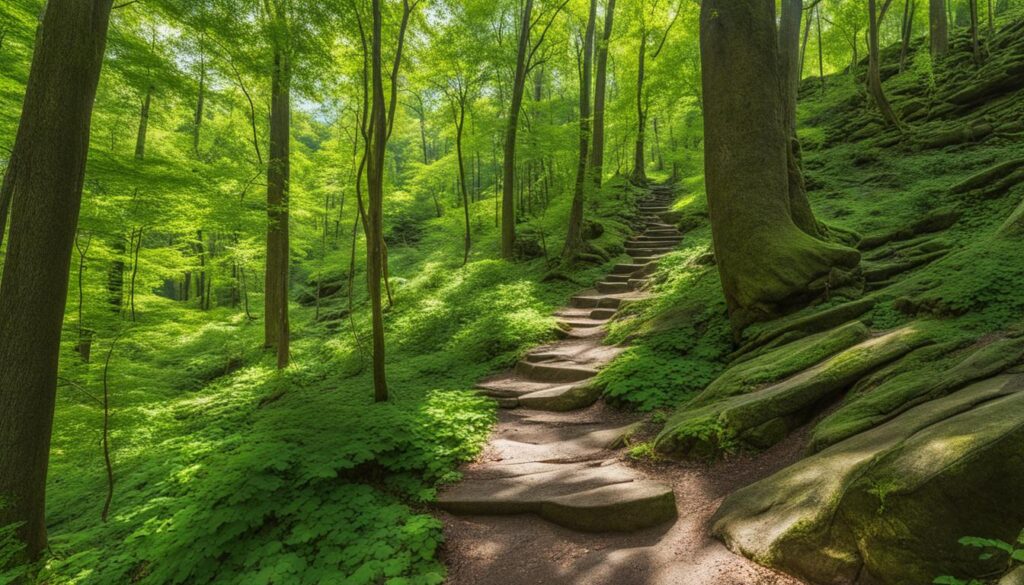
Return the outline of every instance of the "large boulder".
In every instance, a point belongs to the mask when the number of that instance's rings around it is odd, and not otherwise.
[[[992,574],[999,568],[979,559],[976,551],[958,545],[959,537],[976,535],[1012,541],[1024,522],[1024,375],[1000,375],[978,382],[945,397],[922,404],[876,428],[849,438],[728,496],[713,519],[713,533],[735,551],[758,562],[822,585],[905,585],[929,583],[938,575]]]

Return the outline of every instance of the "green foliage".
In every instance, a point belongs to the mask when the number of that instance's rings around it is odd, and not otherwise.
[[[25,575],[27,567],[16,564],[24,548],[23,544],[16,538],[15,532],[19,526],[16,524],[0,527],[0,585],[9,585],[16,582],[19,578]],[[4,505],[1,500],[0,505]]]
[[[1024,566],[1024,530],[1017,537],[1015,544],[998,539],[975,537],[963,537],[958,541],[962,546],[982,550],[978,558],[982,561],[994,562],[1002,564],[1004,568],[1003,572],[1009,572],[1017,567]],[[945,575],[936,578],[932,583],[940,585],[985,585],[985,581],[974,578],[962,579],[953,576]]]

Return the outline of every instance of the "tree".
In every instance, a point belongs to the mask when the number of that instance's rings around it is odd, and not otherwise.
[[[597,46],[596,65],[597,69],[595,87],[593,125],[593,140],[590,155],[591,173],[595,186],[600,187],[603,180],[604,141],[605,135],[605,105],[607,78],[608,51],[613,29],[613,21],[615,6],[615,0],[608,0],[605,11],[603,36]]]
[[[904,0],[904,11],[901,26],[901,47],[899,65],[899,71],[902,72],[906,69],[906,62],[913,33],[913,23],[916,12],[917,5],[916,0]]]
[[[593,51],[597,5],[597,0],[590,0],[588,17],[583,42],[579,97],[579,152],[574,191],[570,212],[567,235],[562,255],[563,263],[572,264],[580,252],[583,242],[583,211],[586,184],[588,149],[591,137],[590,102],[590,90],[593,62]]]
[[[701,9],[701,55],[704,96],[705,172],[715,255],[734,331],[740,331],[748,324],[791,310],[832,282],[834,275],[859,264],[859,252],[817,239],[804,232],[795,223],[790,206],[787,170],[787,132],[782,115],[777,39],[771,5],[757,0],[704,0]],[[735,124],[740,118],[757,123]]]
[[[60,336],[68,285],[71,250],[77,226],[93,108],[105,47],[112,0],[49,0],[39,29],[20,122],[3,189],[12,200],[10,239],[0,287],[0,503],[0,526],[19,523],[18,536],[25,544],[28,559],[37,559],[46,547],[45,504],[46,479],[55,401]]]
[[[655,30],[651,21],[655,17],[658,1],[653,1],[650,11],[645,11],[642,4],[639,11],[640,32],[637,71],[636,103],[637,111],[637,127],[635,144],[633,169],[631,175],[631,180],[634,184],[642,185],[647,183],[645,164],[645,141],[646,127],[649,107],[645,90],[647,60],[653,61],[659,56],[664,47],[670,32],[682,11],[682,3],[676,7],[654,48],[653,52],[648,60],[647,54],[649,41]]]
[[[530,40],[532,27],[536,24],[532,19],[534,0],[526,0],[519,28],[516,63],[513,81],[511,101],[505,132],[502,184],[501,242],[501,257],[509,260],[514,256],[515,224],[516,141],[526,79],[533,68],[539,63],[535,57],[556,17],[569,0],[564,0],[556,7],[549,10],[549,17],[537,41],[531,45]]]
[[[976,67],[980,67],[983,62],[979,40],[979,16],[977,0],[968,0],[968,5],[970,16],[970,23],[969,27],[972,44],[972,54],[974,61]]]
[[[373,348],[372,363],[375,402],[388,401],[388,391],[385,367],[385,345],[381,282],[386,276],[384,267],[386,262],[383,235],[383,183],[385,168],[386,145],[392,131],[397,101],[398,74],[403,52],[405,35],[411,13],[416,4],[410,4],[409,0],[403,0],[403,7],[394,60],[390,72],[390,99],[386,104],[383,81],[382,38],[383,34],[381,0],[372,0],[372,21],[370,67],[371,71],[371,95],[366,142],[366,173],[368,196],[367,210],[364,219],[364,227],[367,240],[367,267],[368,289],[371,303]]]
[[[902,126],[900,121],[886,98],[882,85],[880,71],[880,62],[879,29],[892,0],[884,0],[880,10],[876,10],[876,0],[868,0],[869,23],[868,44],[869,54],[868,69],[866,79],[867,90],[880,112],[885,123],[902,132]]]
[[[778,34],[779,71],[782,81],[780,86],[782,95],[783,113],[783,122],[788,135],[787,163],[790,199],[793,220],[802,230],[813,236],[819,236],[819,229],[806,194],[803,176],[799,141],[796,132],[796,117],[797,95],[800,78],[799,55],[800,27],[803,10],[802,0],[782,0],[782,6]]]
[[[291,71],[288,24],[289,0],[265,0],[264,5],[269,21],[272,50],[271,87],[270,144],[267,171],[267,231],[264,324],[265,347],[276,349],[278,369],[287,367],[289,359],[288,277],[289,273],[289,213],[288,208],[290,168],[290,93]]]

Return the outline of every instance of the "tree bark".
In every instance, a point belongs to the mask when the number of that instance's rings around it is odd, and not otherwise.
[[[140,160],[144,159],[146,140],[152,95],[154,88],[152,84],[147,87],[147,89],[141,109],[135,152],[135,158]]]
[[[594,105],[592,144],[590,155],[590,163],[592,180],[595,186],[600,187],[603,180],[604,147],[605,139],[605,101],[607,81],[607,68],[609,44],[612,35],[615,0],[608,0],[605,11],[604,30],[601,40],[597,47],[596,60],[596,73]]]
[[[972,43],[972,54],[976,68],[982,65],[982,58],[979,39],[979,17],[977,0],[968,0],[968,4],[970,16],[970,32]]]
[[[801,151],[796,132],[797,123],[796,118],[797,96],[800,78],[799,58],[800,40],[800,28],[803,9],[801,0],[783,0],[778,32],[778,53],[779,73],[781,81],[780,88],[783,107],[783,122],[788,135],[787,166],[791,209],[794,222],[804,231],[813,236],[818,236],[820,232],[807,197],[802,171]]]
[[[39,30],[9,171],[13,196],[9,244],[0,287],[0,499],[7,504],[0,509],[0,526],[18,523],[17,537],[26,544],[25,557],[35,561],[46,548],[45,503],[46,477],[55,400],[60,337],[68,286],[71,251],[79,213],[89,138],[91,117],[106,41],[112,0],[49,0]]]
[[[194,117],[193,136],[193,153],[198,157],[201,128],[203,117],[205,93],[205,76],[206,72],[205,63],[205,54],[200,54],[200,71],[198,87],[198,93]]]
[[[902,72],[906,70],[906,62],[913,31],[913,21],[916,11],[916,1],[909,0],[905,0],[904,5],[904,10],[901,29],[901,47],[899,65],[899,71]]]
[[[634,152],[633,170],[631,176],[631,182],[638,185],[645,185],[647,181],[645,166],[645,142],[646,110],[644,102],[644,89],[647,43],[647,31],[645,30],[641,36],[638,54],[637,87],[636,97],[637,111],[637,131]]]
[[[384,161],[386,149],[387,127],[382,69],[382,20],[380,0],[372,0],[372,57],[371,72],[372,98],[369,125],[366,172],[369,198],[368,212],[365,224],[367,240],[367,265],[368,289],[371,302],[373,359],[372,366],[375,402],[388,401],[388,391],[385,368],[385,343],[383,325],[381,286],[383,256],[382,217]]]
[[[563,262],[569,264],[574,263],[582,248],[583,242],[582,237],[588,154],[590,138],[590,88],[592,75],[595,26],[597,7],[597,0],[590,0],[589,14],[584,39],[582,60],[583,60],[579,94],[579,146],[577,170],[568,226],[568,231],[562,255]]]
[[[760,0],[704,0],[701,10],[701,50],[706,152],[705,171],[715,254],[734,331],[741,331],[746,325],[791,310],[815,294],[814,283],[830,276],[834,268],[853,268],[859,261],[859,252],[814,238],[799,228],[792,217],[787,170],[788,132],[783,119],[777,39],[771,5]],[[752,120],[752,124],[736,124],[737,120]]]
[[[520,26],[516,66],[513,83],[513,92],[505,136],[503,168],[501,230],[501,257],[510,260],[514,254],[515,230],[515,202],[516,140],[518,129],[518,121],[524,93],[527,70],[527,56],[529,45],[533,0],[526,0]]]
[[[267,216],[268,220],[265,280],[265,346],[276,348],[277,366],[280,370],[287,367],[289,358],[288,278],[289,270],[289,208],[290,152],[290,66],[289,59],[279,42],[275,40],[272,75],[270,129],[270,148],[267,175]]]
[[[464,254],[463,265],[467,264],[471,246],[471,230],[469,206],[469,193],[466,183],[464,161],[462,143],[465,120],[465,112],[467,96],[465,88],[460,88],[460,94],[458,98],[458,111],[456,119],[456,148],[458,167],[458,185],[461,192],[464,214],[465,229],[464,238]]]
[[[869,58],[867,76],[867,89],[869,94],[878,108],[886,124],[894,127],[902,132],[902,126],[886,97],[883,89],[880,74],[879,20],[880,16],[876,8],[876,0],[868,0],[869,22],[868,38],[869,42]]]

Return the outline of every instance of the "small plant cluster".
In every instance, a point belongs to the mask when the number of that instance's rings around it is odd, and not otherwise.
[[[1016,542],[1012,543],[997,539],[974,537],[963,537],[958,541],[963,546],[981,550],[978,560],[994,563],[1002,566],[995,575],[1002,575],[1010,572],[1019,567],[1024,566],[1024,530],[1017,537]],[[973,578],[964,579],[947,575],[938,577],[932,582],[937,585],[987,585],[992,580]]]

